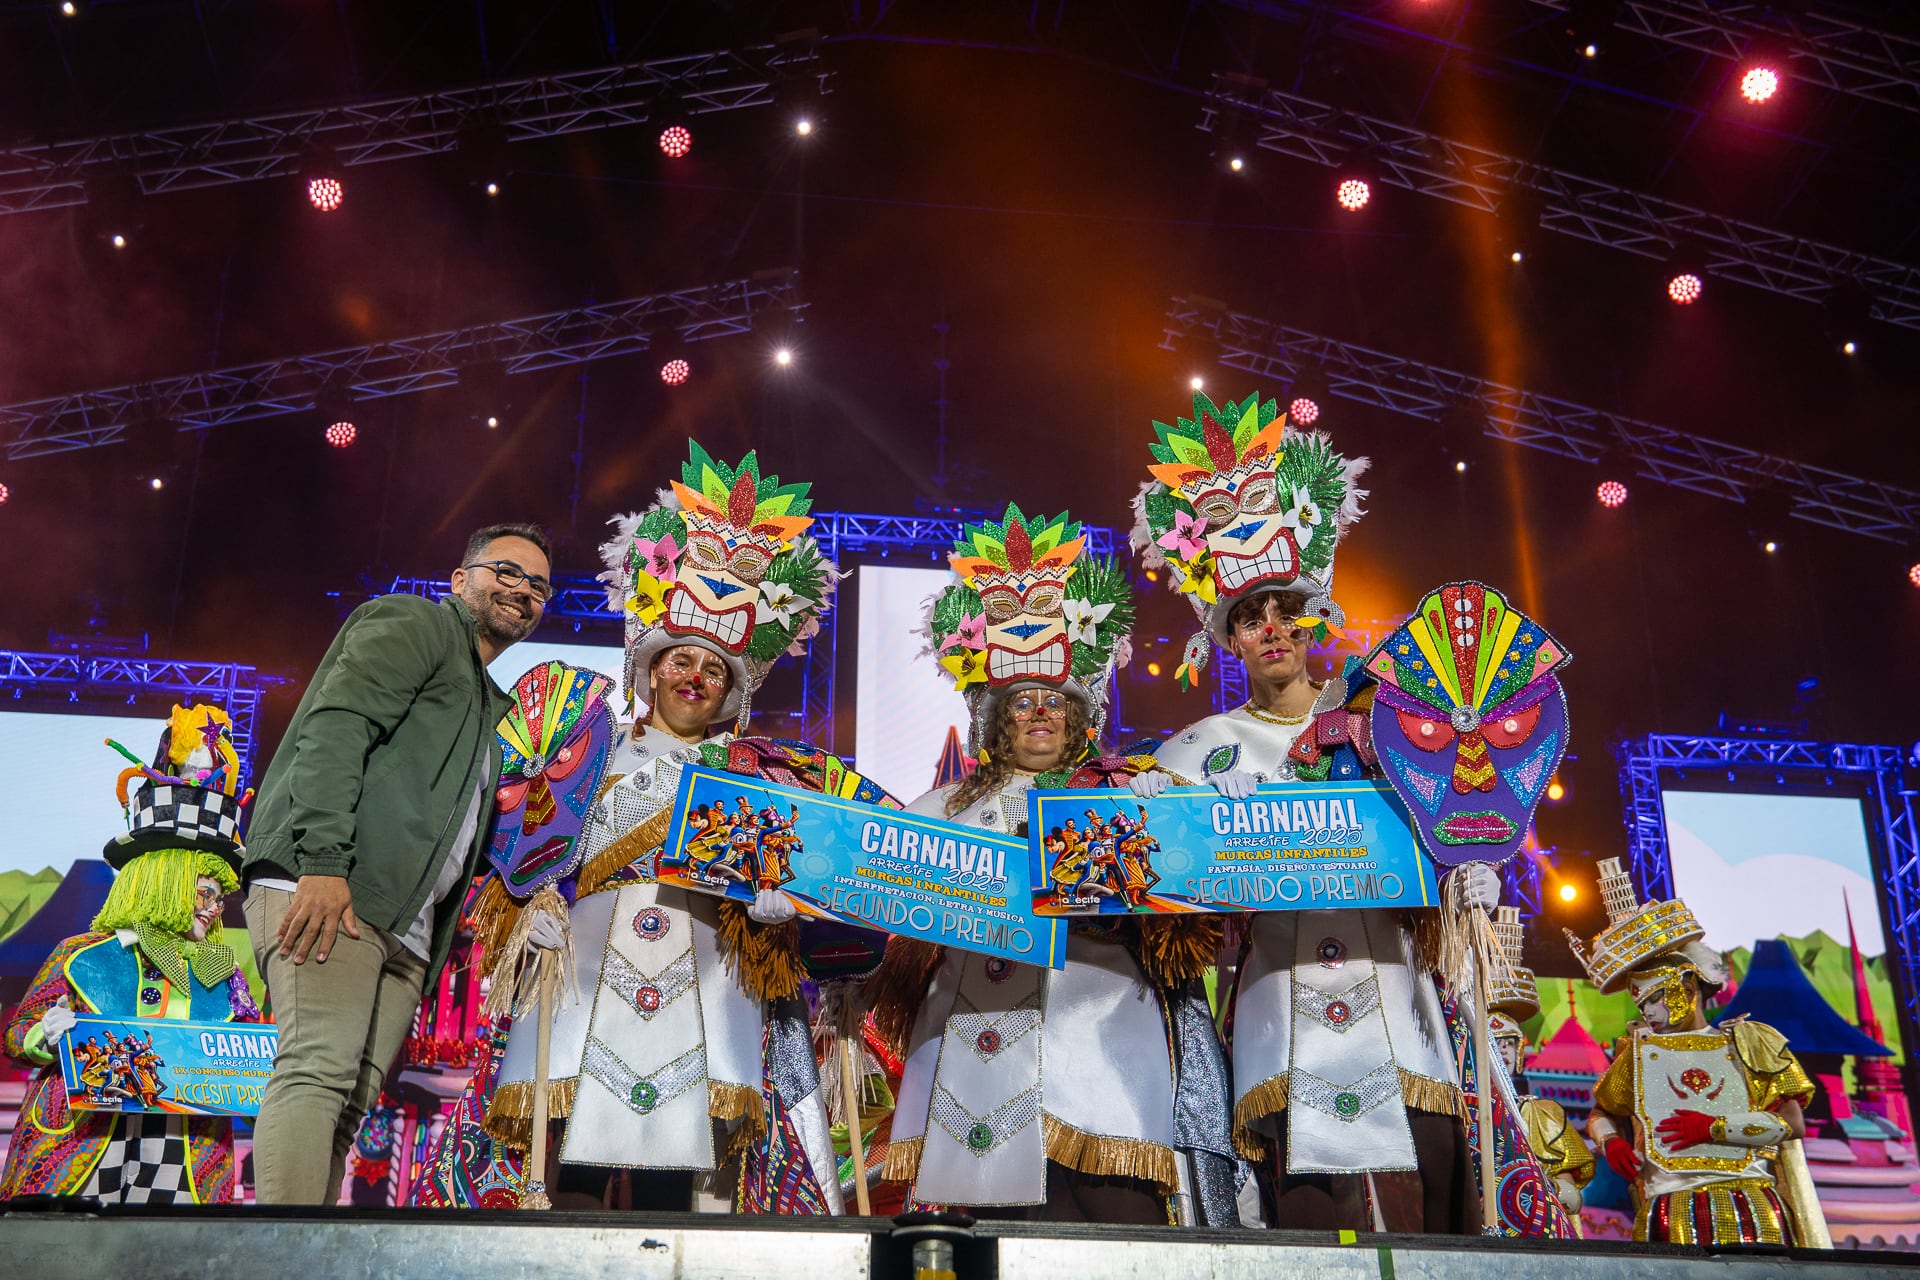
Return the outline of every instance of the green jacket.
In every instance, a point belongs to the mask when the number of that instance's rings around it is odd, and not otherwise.
[[[472,613],[456,596],[436,602],[396,593],[374,599],[354,610],[325,654],[259,787],[246,840],[243,874],[248,879],[321,875],[347,877],[358,920],[401,935],[421,913],[478,785],[486,785],[475,839],[465,855],[469,875],[477,874],[491,831],[500,755],[496,727],[511,704],[481,663]],[[453,897],[435,922],[430,973],[437,973],[451,949],[459,911]]]

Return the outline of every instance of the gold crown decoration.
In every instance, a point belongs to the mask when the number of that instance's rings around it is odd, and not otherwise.
[[[1516,1023],[1525,1021],[1539,1012],[1539,1001],[1534,971],[1522,964],[1523,930],[1517,907],[1503,906],[1496,909],[1491,928],[1507,960],[1504,969],[1489,972],[1489,1006],[1492,1013],[1506,1015]]]
[[[1575,956],[1581,960],[1595,986],[1604,994],[1621,988],[1627,973],[1653,960],[1680,950],[1704,938],[1704,930],[1685,903],[1678,899],[1641,905],[1618,858],[1609,858],[1598,863],[1600,891],[1609,916],[1609,924],[1588,944],[1583,944],[1573,930],[1564,930]]]

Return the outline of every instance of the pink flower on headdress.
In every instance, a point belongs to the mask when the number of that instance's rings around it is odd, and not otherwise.
[[[1175,510],[1173,527],[1156,540],[1157,545],[1173,553],[1181,560],[1190,561],[1197,557],[1205,547],[1206,523],[1204,519],[1195,514]]]
[[[969,650],[979,651],[985,648],[984,633],[986,623],[985,614],[970,616],[964,615],[955,631],[940,647],[943,652],[958,644]]]
[[[670,532],[657,540],[635,539],[633,544],[634,550],[641,560],[641,568],[662,583],[675,581],[675,567],[682,551]]]

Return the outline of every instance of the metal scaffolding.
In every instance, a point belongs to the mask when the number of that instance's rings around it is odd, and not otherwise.
[[[1629,849],[1628,870],[1642,901],[1674,897],[1668,835],[1661,799],[1661,770],[1702,769],[1734,771],[1741,767],[1760,767],[1793,775],[1793,781],[1840,776],[1864,791],[1865,816],[1878,833],[1888,916],[1889,960],[1895,991],[1906,1014],[1902,1030],[1911,1035],[1920,1025],[1920,826],[1916,826],[1912,790],[1906,783],[1902,749],[1890,746],[1685,735],[1653,735],[1617,745]]]
[[[1656,261],[1666,261],[1680,245],[1700,252],[1707,274],[1805,302],[1823,302],[1840,285],[1866,296],[1874,319],[1920,330],[1920,269],[1763,227],[1336,107],[1236,76],[1216,75],[1199,128],[1212,133],[1226,114],[1247,120],[1255,146],[1332,168],[1365,157],[1380,182],[1492,213],[1516,190],[1533,191],[1541,202],[1541,227]]]
[[[826,81],[812,38],[701,54],[251,117],[0,150],[0,214],[84,204],[90,177],[132,178],[144,194],[263,180],[297,173],[304,158],[320,150],[345,167],[455,151],[482,130],[507,143],[644,123],[658,110],[669,109],[688,116],[772,104],[782,82],[810,81],[817,92]]]
[[[1780,46],[1785,60],[1777,69],[1786,77],[1910,111],[1920,111],[1920,41],[1869,28],[1842,18],[1793,5],[1790,15],[1783,6],[1740,3],[1708,3],[1703,0],[1622,0],[1613,23],[1619,29],[1731,61],[1741,60],[1758,44]],[[1535,5],[1564,12],[1573,9],[1572,0],[1531,0]]]
[[[252,751],[258,727],[259,704],[265,690],[288,683],[284,678],[266,674],[249,665],[70,652],[44,653],[0,650],[0,691],[12,690],[14,698],[29,690],[66,694],[68,704],[125,702],[139,695],[162,695],[182,701],[204,700],[225,708],[231,720],[235,750],[241,763],[242,785],[252,774]],[[127,744],[138,751],[148,744]]]
[[[1201,333],[1218,346],[1220,364],[1291,384],[1305,372],[1325,376],[1330,394],[1436,422],[1463,408],[1483,416],[1486,435],[1590,463],[1610,455],[1632,464],[1640,476],[1663,484],[1742,503],[1761,490],[1787,495],[1792,516],[1807,522],[1904,545],[1920,540],[1920,493],[1700,437],[1655,424],[1351,344],[1190,299],[1173,300],[1162,346],[1174,350],[1181,339]]]
[[[193,430],[310,410],[324,395],[370,400],[455,385],[464,369],[487,368],[514,375],[646,351],[655,333],[672,332],[681,343],[745,333],[767,312],[792,312],[800,309],[796,272],[784,268],[720,284],[635,298],[374,344],[0,406],[0,448],[10,460],[113,443],[135,424],[162,424]]]

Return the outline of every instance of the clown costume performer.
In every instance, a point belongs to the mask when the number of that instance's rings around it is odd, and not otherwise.
[[[1060,971],[896,937],[869,991],[876,1027],[905,1058],[884,1177],[909,1184],[912,1199],[997,1216],[1059,1221],[1239,1225],[1238,1194],[1250,1171],[1232,1158],[1223,1056],[1196,979],[1217,956],[1218,932],[1203,925],[1141,927],[1123,916],[1119,925],[1074,923]],[[1029,789],[1114,784],[1090,764],[1113,671],[1127,659],[1133,611],[1126,576],[1116,564],[1084,555],[1080,527],[1066,517],[1029,518],[1010,504],[1002,521],[967,526],[949,561],[956,581],[930,603],[926,630],[941,666],[966,698],[971,715],[970,750],[981,763],[967,779],[916,799],[908,811],[1010,835],[1024,835]]]
[[[1596,1087],[1588,1134],[1606,1160],[1635,1190],[1635,1240],[1681,1244],[1806,1244],[1823,1241],[1827,1231],[1798,1146],[1805,1130],[1802,1108],[1816,1088],[1777,1029],[1739,1017],[1708,1025],[1704,1005],[1729,978],[1721,956],[1703,943],[1704,929],[1680,900],[1640,904],[1617,858],[1599,862],[1601,893],[1610,921],[1589,944],[1567,930],[1568,941],[1603,994],[1627,988],[1641,1014]]]
[[[223,900],[238,889],[240,811],[252,794],[236,795],[239,771],[227,713],[210,706],[176,707],[152,764],[126,770],[117,791],[129,817],[129,832],[108,843],[103,856],[118,873],[89,932],[66,939],[48,957],[4,1029],[6,1053],[34,1070],[0,1177],[0,1200],[31,1195],[76,1195],[125,1204],[229,1204],[233,1199],[234,1172],[231,1119],[173,1113],[137,1036],[112,1044],[79,1045],[84,1081],[95,1093],[105,1086],[107,1057],[126,1055],[131,1092],[153,1099],[154,1111],[70,1109],[56,1048],[78,1013],[126,1019],[259,1022],[261,1017],[220,925]]]
[[[779,658],[805,642],[828,607],[838,574],[809,537],[807,486],[763,476],[752,452],[735,467],[715,460],[696,443],[678,481],[649,510],[617,520],[618,534],[602,548],[609,602],[625,616],[628,701],[644,695],[649,711],[619,731],[589,673],[573,672],[564,693],[516,687],[516,710],[501,727],[506,753],[490,877],[474,913],[491,980],[504,990],[533,951],[560,949],[576,998],[561,998],[551,1021],[548,1113],[561,1123],[555,1162],[530,1176],[546,1183],[556,1208],[634,1207],[686,1211],[698,1187],[748,1210],[825,1213],[840,1211],[835,1163],[806,1021],[794,905],[778,888],[764,888],[750,907],[656,883],[652,872],[684,764],[727,764],[731,734],[710,731],[730,720],[743,729],[752,695]],[[537,1019],[522,1010],[511,1027],[485,1114],[486,1133],[520,1151],[531,1141]],[[737,1186],[715,1182],[735,1156],[744,1156]]]
[[[1134,790],[1149,798],[1173,782],[1211,784],[1230,800],[1243,800],[1263,783],[1379,778],[1368,720],[1375,689],[1356,661],[1324,684],[1308,678],[1307,647],[1345,624],[1331,591],[1337,543],[1361,514],[1363,459],[1347,459],[1321,433],[1293,431],[1273,400],[1218,404],[1196,392],[1192,418],[1156,426],[1151,477],[1138,495],[1132,541],[1144,567],[1161,571],[1195,610],[1202,628],[1188,643],[1177,677],[1192,688],[1214,644],[1246,663],[1250,701],[1178,732],[1157,751],[1157,769],[1135,775]],[[1471,1211],[1458,1070],[1435,982],[1440,937],[1434,910],[1271,911],[1250,916],[1230,1024],[1237,1148],[1272,1174],[1278,1227],[1363,1228],[1379,1220],[1381,1172],[1420,1171],[1412,1219],[1388,1222],[1395,1229],[1435,1232],[1466,1230]],[[1456,902],[1493,906],[1499,879],[1482,866],[1450,886]]]

